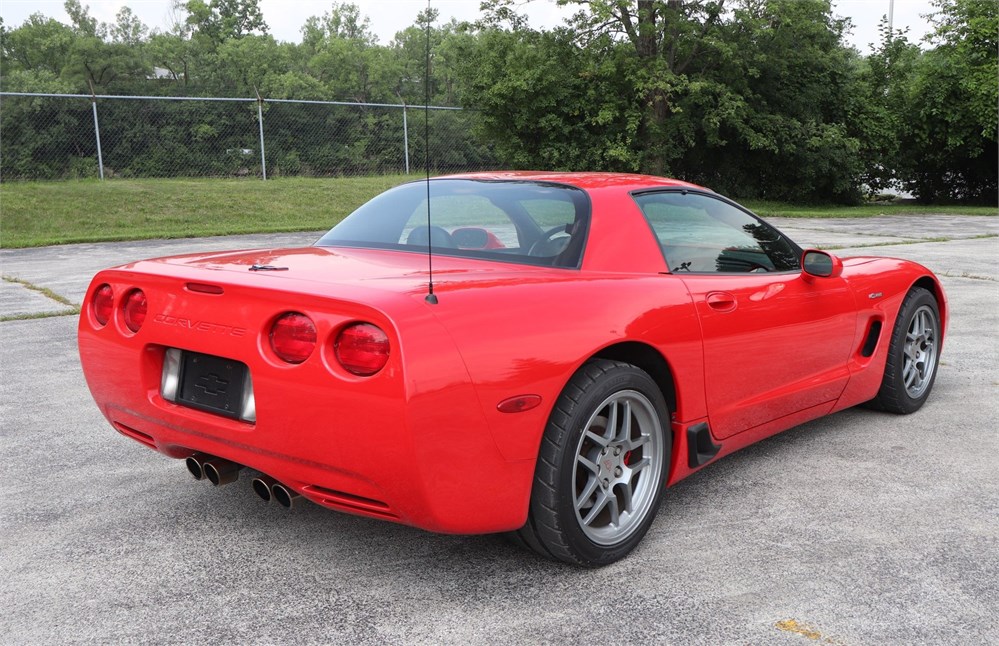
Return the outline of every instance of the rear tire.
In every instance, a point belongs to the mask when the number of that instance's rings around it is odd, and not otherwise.
[[[554,407],[542,440],[535,473],[527,523],[516,534],[516,539],[546,557],[588,567],[604,566],[623,558],[637,546],[653,522],[662,499],[671,453],[668,407],[659,388],[648,374],[633,365],[597,358],[586,363],[570,380]]]
[[[919,409],[928,397],[935,380],[939,359],[941,336],[940,318],[938,304],[932,293],[922,287],[913,287],[906,296],[901,307],[892,332],[882,384],[877,396],[870,403],[876,408],[898,414],[909,414]]]

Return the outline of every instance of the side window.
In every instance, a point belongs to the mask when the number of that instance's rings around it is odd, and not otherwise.
[[[671,272],[712,273],[779,272],[800,269],[799,249],[775,229],[751,215],[717,198],[697,193],[662,192],[637,195],[635,199],[648,220],[659,241]]]

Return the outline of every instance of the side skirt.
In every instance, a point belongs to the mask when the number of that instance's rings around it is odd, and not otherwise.
[[[715,457],[721,449],[721,445],[713,442],[707,422],[703,422],[687,428],[688,462],[688,466],[692,469],[699,467],[705,464]]]

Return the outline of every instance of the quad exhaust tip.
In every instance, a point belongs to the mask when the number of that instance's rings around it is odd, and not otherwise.
[[[269,476],[261,475],[253,480],[251,484],[254,491],[262,500],[269,503],[273,500],[282,506],[288,509],[292,508],[295,502],[301,495],[289,487],[281,483]]]
[[[188,470],[195,480],[207,479],[215,486],[220,486],[234,482],[238,479],[239,472],[243,467],[237,463],[205,454],[198,453],[186,458],[185,463]]]
[[[230,461],[205,454],[198,453],[186,458],[185,463],[189,472],[195,480],[202,480],[206,479],[215,486],[222,486],[236,481],[243,466]],[[274,500],[283,507],[289,509],[293,508],[295,501],[302,496],[293,489],[266,475],[260,475],[252,480],[251,485],[253,490],[263,501],[268,503]]]

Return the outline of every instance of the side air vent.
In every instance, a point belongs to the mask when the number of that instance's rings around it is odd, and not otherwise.
[[[882,327],[882,321],[878,320],[874,320],[870,324],[868,332],[860,352],[862,357],[871,357],[876,349],[878,344]]]

